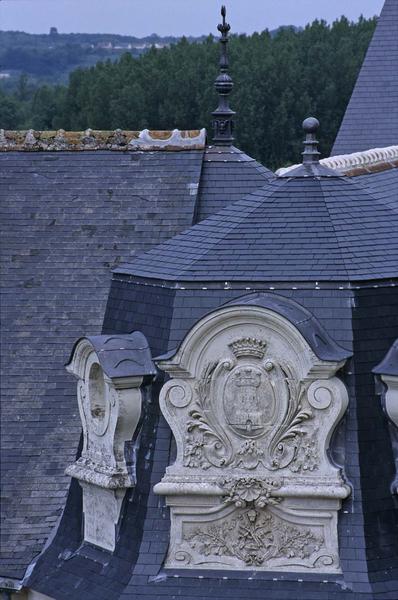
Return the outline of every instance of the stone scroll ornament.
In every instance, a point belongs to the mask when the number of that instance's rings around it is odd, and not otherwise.
[[[340,572],[336,518],[342,501],[351,489],[344,482],[339,468],[330,462],[327,452],[331,436],[346,408],[348,399],[345,387],[335,374],[345,361],[325,361],[318,358],[297,329],[287,319],[265,308],[243,306],[225,308],[206,317],[193,327],[174,356],[158,362],[158,366],[170,375],[170,380],[163,386],[160,397],[161,409],[173,432],[177,447],[177,457],[155,489],[156,493],[165,495],[171,510],[171,536],[166,568],[187,568],[322,572]]]
[[[128,460],[127,444],[132,443],[141,417],[144,388],[155,376],[156,372],[145,337],[139,331],[131,334],[112,336],[94,336],[78,340],[66,369],[77,378],[77,397],[83,432],[83,450],[77,461],[66,469],[67,474],[78,480],[83,492],[84,534],[85,541],[110,551],[115,549],[118,523],[126,490],[135,486],[134,464]]]
[[[381,397],[382,406],[389,420],[390,435],[395,463],[396,469],[394,480],[391,485],[391,489],[394,494],[398,494],[398,339],[396,339],[383,359],[373,370],[376,377],[376,391]]]

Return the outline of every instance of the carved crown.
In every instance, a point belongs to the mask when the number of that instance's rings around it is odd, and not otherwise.
[[[229,346],[233,353],[236,357],[245,356],[252,356],[260,359],[264,357],[266,348],[266,342],[253,338],[248,337],[237,340],[229,345]]]

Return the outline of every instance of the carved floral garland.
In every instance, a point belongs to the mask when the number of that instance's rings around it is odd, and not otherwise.
[[[237,508],[244,508],[251,504],[257,508],[263,508],[268,505],[275,505],[281,502],[282,499],[271,495],[282,486],[282,481],[271,480],[269,479],[262,480],[250,477],[244,477],[237,479],[229,478],[220,482],[220,487],[224,490],[223,498],[225,503],[234,503]]]

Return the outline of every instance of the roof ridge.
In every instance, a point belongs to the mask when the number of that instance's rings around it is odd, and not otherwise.
[[[263,195],[258,203],[243,214],[241,213],[238,220],[234,222],[228,230],[225,235],[230,233],[240,225],[243,220],[247,218],[247,216],[253,213],[257,209],[259,205],[263,204],[265,198]],[[256,196],[256,192],[252,192],[239,201],[236,202],[231,205],[227,205],[223,210],[216,214],[211,216],[197,225],[199,226],[214,218],[221,216],[224,211],[227,212],[230,208],[246,201],[252,196]],[[207,256],[211,251],[217,244],[219,240],[210,246],[208,250],[200,255],[200,258],[196,258],[189,266],[194,266],[196,262],[203,259],[203,257]],[[275,198],[274,196],[271,203],[275,203]],[[267,185],[260,188],[260,190],[269,186]],[[268,194],[267,198],[270,199]]]
[[[112,130],[94,130],[89,128],[84,131],[72,131],[68,132],[62,129],[51,131],[36,131],[32,129],[16,131],[0,129],[0,151],[83,151],[92,150],[147,151],[165,150],[169,151],[188,150],[204,150],[206,142],[206,131],[203,127],[201,130],[151,130],[145,129],[140,131],[116,129]]]
[[[349,270],[347,267],[343,251],[340,244],[340,240],[334,223],[333,218],[328,205],[327,199],[320,181],[319,180],[319,185],[325,207],[329,216],[329,220],[332,227],[338,248],[341,256],[341,260],[345,270],[347,279],[348,280],[350,279]]]

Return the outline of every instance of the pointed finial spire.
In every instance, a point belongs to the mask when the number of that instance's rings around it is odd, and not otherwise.
[[[316,138],[316,133],[320,127],[320,123],[315,117],[310,117],[305,119],[302,125],[303,129],[306,134],[306,138],[304,142],[303,163],[304,165],[313,164],[318,164],[319,162],[320,153],[318,150],[318,141]]]
[[[229,64],[227,52],[228,34],[230,30],[230,26],[226,21],[226,7],[222,6],[221,11],[222,23],[217,26],[221,34],[220,42],[221,46],[220,67],[220,73],[215,82],[215,88],[219,95],[219,104],[217,109],[212,113],[214,118],[213,123],[214,133],[213,142],[217,145],[231,145],[234,140],[232,133],[234,125],[233,118],[235,114],[229,106],[229,95],[233,87],[233,83],[231,78],[228,73]]]
[[[316,138],[316,133],[321,125],[315,117],[308,117],[302,124],[303,129],[306,134],[306,138],[304,141],[303,163],[289,168],[282,169],[278,177],[289,178],[307,178],[332,177],[336,178],[341,176],[338,171],[324,165],[320,161],[320,153],[318,150],[318,141]]]

